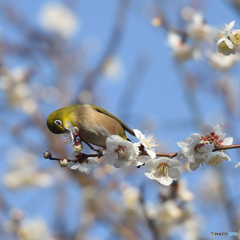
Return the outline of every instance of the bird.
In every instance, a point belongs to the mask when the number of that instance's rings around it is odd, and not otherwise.
[[[101,147],[106,148],[106,140],[109,136],[114,135],[120,136],[124,140],[130,140],[126,137],[125,130],[133,136],[136,134],[124,123],[116,117],[104,109],[100,107],[90,104],[76,104],[61,108],[53,112],[48,116],[47,121],[47,126],[50,131],[55,134],[63,134],[69,132],[67,122],[71,122],[72,126],[78,128],[78,132],[80,137],[84,142],[95,145]]]

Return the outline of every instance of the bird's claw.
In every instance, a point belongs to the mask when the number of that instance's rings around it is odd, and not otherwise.
[[[102,157],[103,155],[103,149],[101,148],[97,149],[95,148],[89,143],[81,139],[81,140],[87,144],[90,148],[91,149],[96,152],[98,153],[98,158]]]
[[[98,154],[98,158],[102,157],[103,155],[103,150],[104,149],[101,148],[97,149]]]

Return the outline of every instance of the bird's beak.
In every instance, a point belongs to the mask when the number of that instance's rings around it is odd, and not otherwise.
[[[70,131],[64,126],[63,125],[64,131],[64,133],[69,133]]]

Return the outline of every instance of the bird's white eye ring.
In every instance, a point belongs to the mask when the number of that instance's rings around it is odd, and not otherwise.
[[[56,125],[60,125],[61,127],[62,123],[60,120],[55,120],[54,122]]]

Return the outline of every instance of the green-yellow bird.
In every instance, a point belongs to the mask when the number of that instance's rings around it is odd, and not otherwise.
[[[120,120],[116,117],[100,107],[94,105],[88,104],[76,104],[56,110],[49,115],[47,119],[47,125],[50,131],[56,134],[68,133],[67,121],[71,123],[75,127],[79,128],[79,134],[83,141],[93,144],[100,147],[106,147],[106,138],[112,135],[117,135],[121,136],[125,140],[127,140],[125,133],[125,130],[131,134],[131,135],[135,136],[134,132],[125,124]]]

